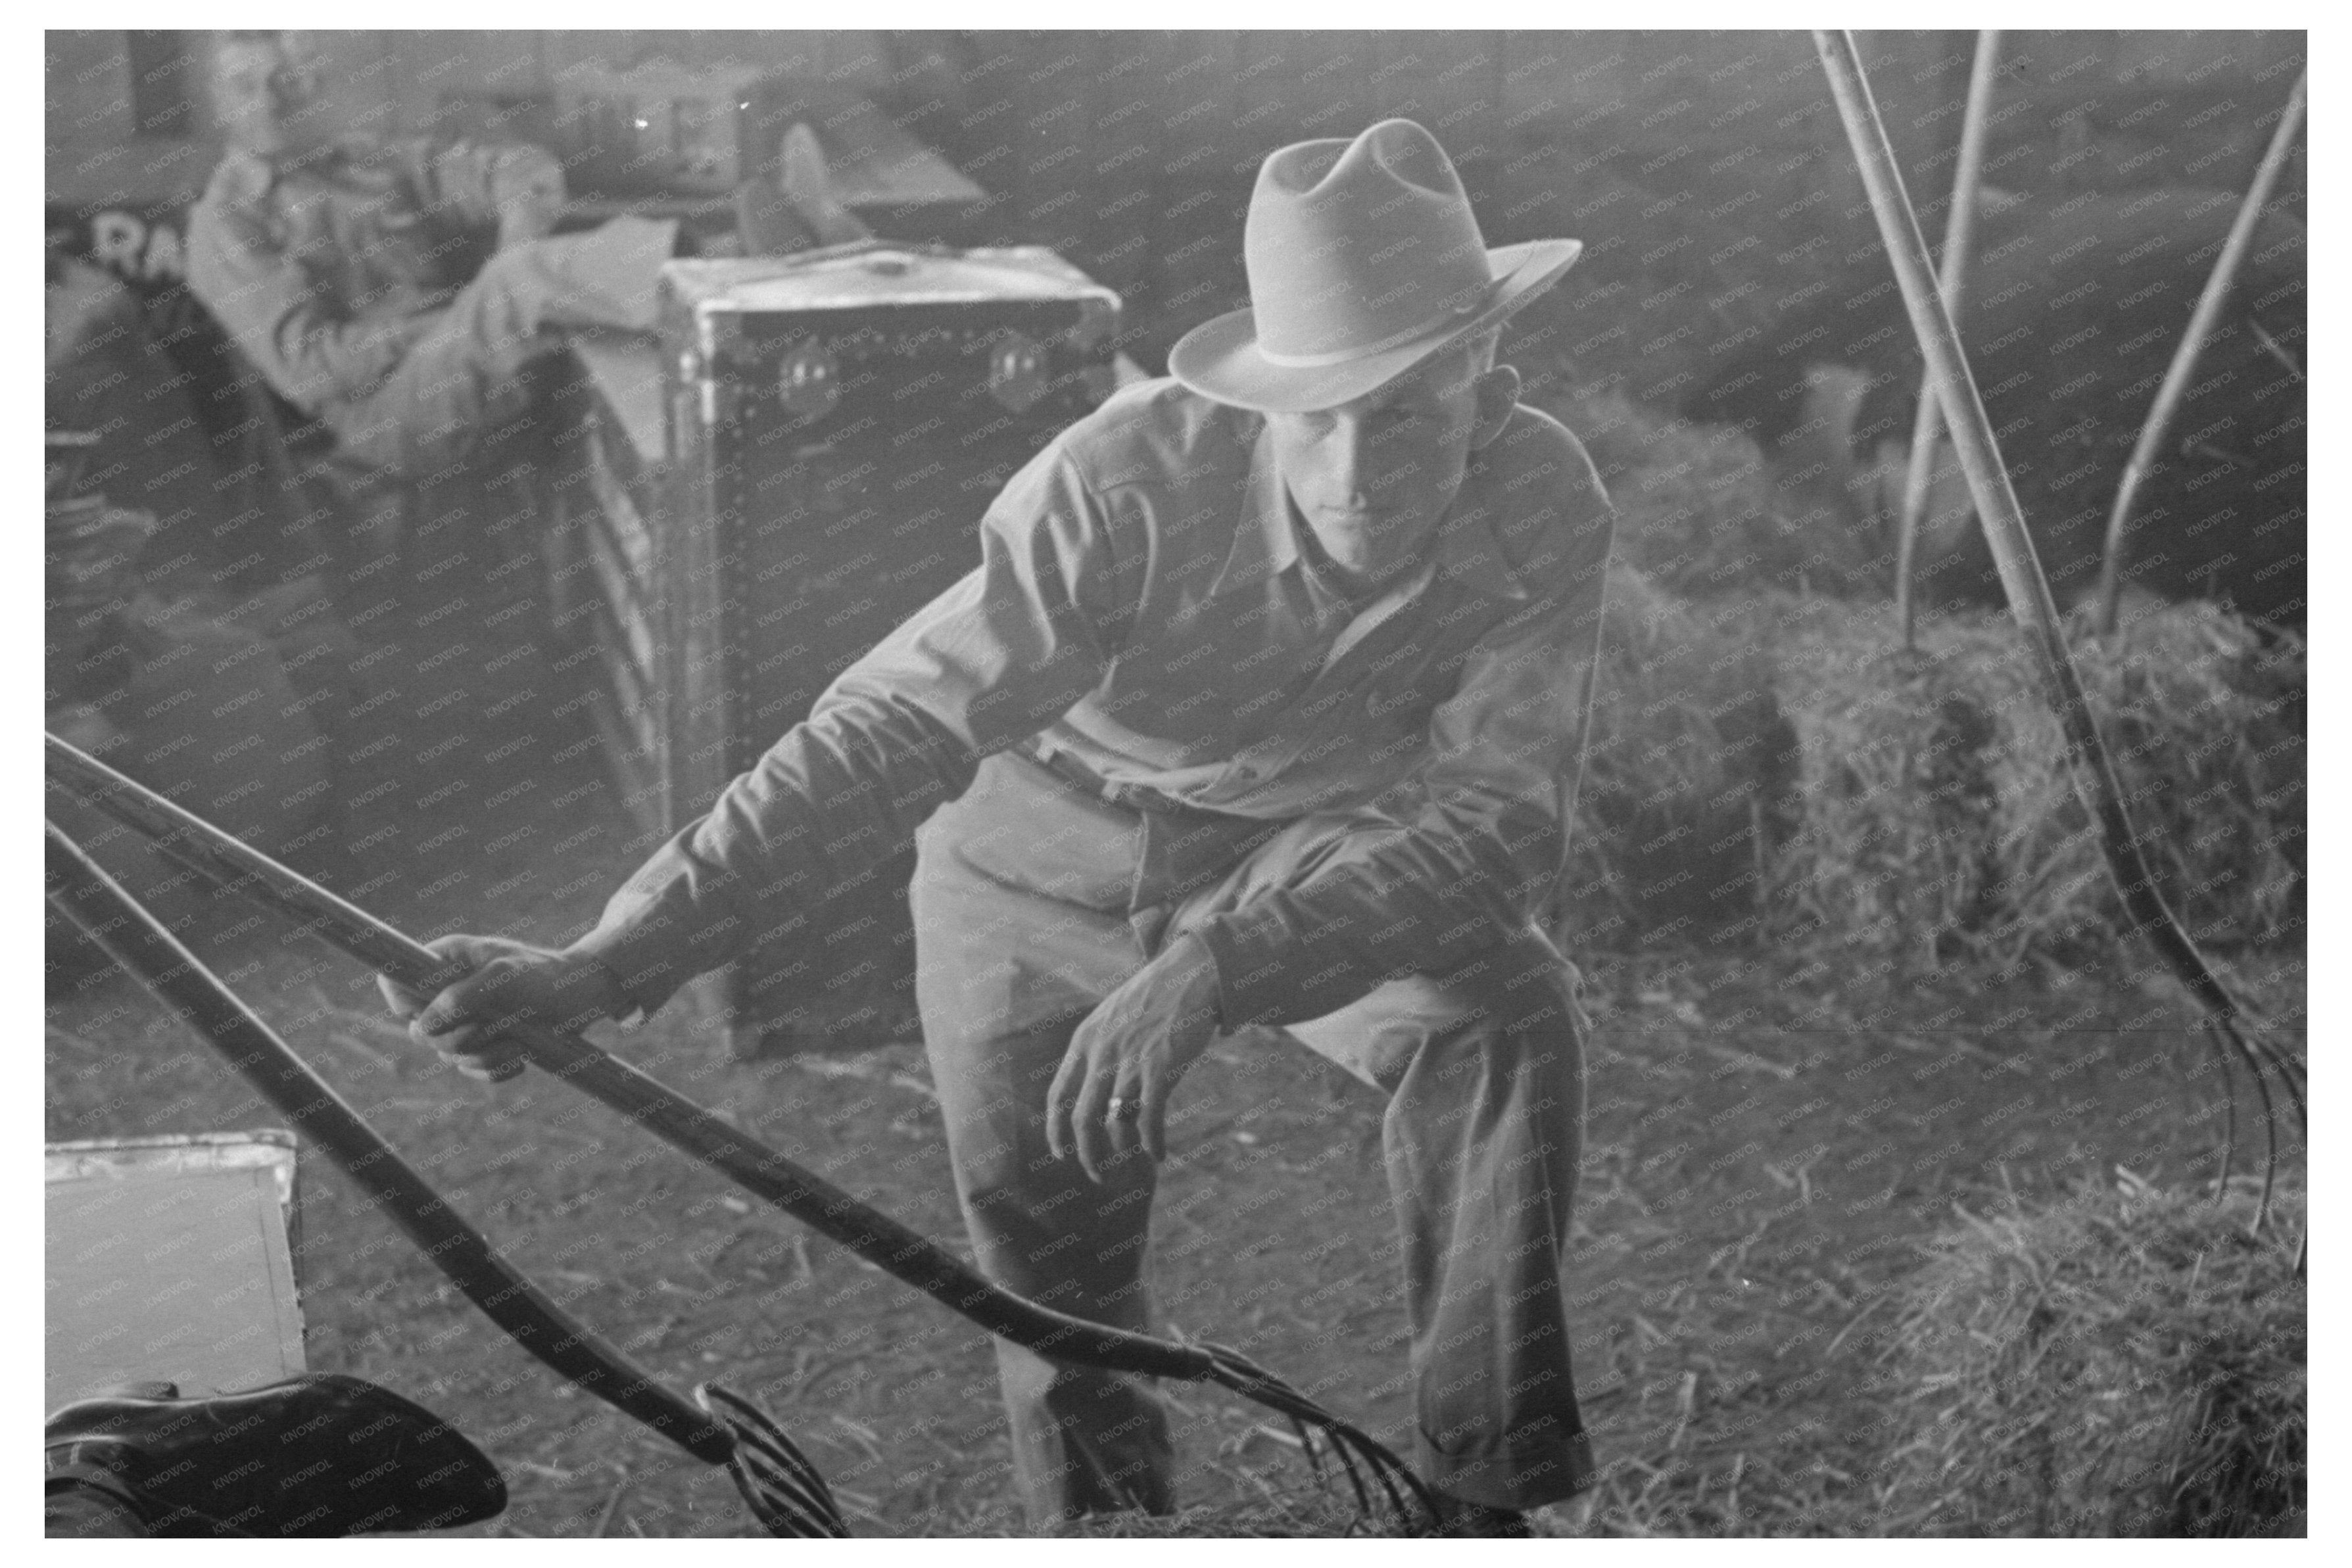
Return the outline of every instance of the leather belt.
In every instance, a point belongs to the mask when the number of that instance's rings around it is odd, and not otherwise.
[[[1108,781],[1069,752],[1049,749],[1041,742],[1032,741],[1016,748],[1017,754],[1105,802],[1127,810],[1155,814],[1225,815],[1180,800],[1149,786]]]

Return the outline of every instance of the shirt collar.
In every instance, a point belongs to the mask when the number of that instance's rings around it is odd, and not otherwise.
[[[1250,467],[1241,494],[1241,511],[1232,545],[1211,591],[1256,582],[1298,565],[1302,559],[1288,498],[1277,468],[1270,434],[1261,419],[1251,448]]]
[[[1297,529],[1305,525],[1297,517],[1280,477],[1270,434],[1262,421],[1252,446],[1250,468],[1242,491],[1242,515],[1226,559],[1212,587],[1212,591],[1253,582],[1304,565]],[[1491,527],[1492,507],[1482,500],[1482,463],[1475,454],[1463,486],[1435,538],[1436,580],[1471,589],[1496,601],[1521,601],[1531,596],[1511,570]]]

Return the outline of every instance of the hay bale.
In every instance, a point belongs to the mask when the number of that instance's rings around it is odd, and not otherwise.
[[[2305,898],[2305,675],[2303,644],[2290,635],[2266,642],[2252,624],[2209,602],[2148,603],[2105,639],[2075,628],[2074,659],[2123,784],[2126,806],[2160,893],[2195,938],[2220,946],[2277,942],[2301,929]],[[2000,854],[2011,870],[2000,893],[1999,924],[2015,934],[2005,946],[2031,938],[2055,951],[2095,949],[2128,939],[2129,926],[2088,817],[2073,793],[2054,715],[2038,701],[2015,710],[2012,739],[1997,758]]]
[[[2007,617],[1981,612],[1922,621],[1916,653],[1904,653],[1888,607],[1773,596],[1754,602],[1740,625],[1770,656],[1779,705],[1796,733],[1799,786],[1790,830],[1769,862],[1766,926],[1777,936],[1937,964],[1958,958],[2007,969],[2031,952],[2082,962],[2133,939],[2096,834],[2073,792],[2062,734],[2021,638]],[[2074,658],[2162,894],[2198,940],[2242,945],[2277,941],[2299,928],[2304,901],[2303,664],[2299,643],[2265,643],[2251,625],[2208,603],[2150,606],[2105,641],[2076,626]]]
[[[1772,695],[1769,662],[1750,640],[1664,591],[1631,566],[1612,561],[1576,831],[1562,887],[1565,923],[1571,941],[1585,946],[1757,922],[1759,828],[1789,763],[1790,743]]]
[[[1892,1353],[1897,1396],[1912,1412],[1899,1441],[1894,1506],[1906,1529],[1950,1533],[2051,1535],[2300,1535],[2305,1504],[2305,1292],[2288,1239],[2303,1234],[2304,1196],[2284,1192],[2263,1238],[2248,1236],[2253,1198],[2236,1191],[2223,1206],[2126,1179],[2116,1188],[2088,1186],[2048,1207],[1976,1219],[1935,1243],[1931,1260],[1901,1299]]]
[[[1885,565],[1874,530],[1841,526],[1834,507],[1824,507],[1826,480],[1780,476],[1752,437],[1733,424],[1689,423],[1633,400],[1617,389],[1554,385],[1536,402],[1578,434],[1618,511],[1615,556],[1675,594],[1700,600],[1768,588],[1794,592],[1864,593],[1875,591]]]
[[[1990,617],[1954,618],[1924,625],[1916,654],[1904,653],[1891,608],[1821,600],[1764,600],[1745,617],[1746,634],[1771,653],[1780,706],[1795,733],[1798,780],[1790,831],[1770,860],[1765,909],[1766,929],[1776,936],[1937,963],[1980,951],[2003,873],[1997,852],[1998,790],[1994,769],[2012,714],[2038,701],[2013,629]]]

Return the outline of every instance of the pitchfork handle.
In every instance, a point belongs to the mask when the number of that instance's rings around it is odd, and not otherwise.
[[[54,824],[46,824],[45,878],[49,897],[104,949],[217,1048],[237,1071],[366,1193],[383,1213],[511,1339],[560,1375],[673,1440],[705,1463],[724,1467],[733,1454],[735,1439],[723,1427],[657,1383],[550,1300],[461,1217],[349,1105],[183,945]]]
[[[993,1282],[931,1240],[800,1166],[665,1085],[572,1033],[528,1024],[504,1032],[533,1064],[643,1124],[649,1132],[994,1334],[1058,1360],[1141,1375],[1199,1382],[1213,1375],[1215,1362],[1206,1350],[1101,1325],[1044,1307]],[[287,915],[330,944],[409,989],[433,995],[470,971],[52,735],[46,736],[47,762],[79,798],[141,831],[173,857],[277,913]]]

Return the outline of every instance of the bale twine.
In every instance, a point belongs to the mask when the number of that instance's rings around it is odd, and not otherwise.
[[[2263,1238],[2247,1234],[2254,1199],[2235,1192],[2225,1204],[2158,1189],[2127,1176],[2115,1188],[2088,1185],[2049,1207],[1976,1218],[1934,1242],[1930,1260],[1901,1298],[1888,1362],[1906,1416],[1897,1443],[1889,1511],[1898,1532],[2025,1535],[2300,1535],[2305,1501],[2305,1289],[2292,1260],[2305,1212],[2301,1192],[2281,1192]]]
[[[1632,566],[1612,562],[1579,810],[1562,894],[1564,935],[1578,945],[1669,940],[1702,928],[1717,935],[1759,924],[1759,825],[1790,756],[1790,742],[1772,695],[1769,661],[1736,623],[1723,624],[1664,591]]]

